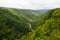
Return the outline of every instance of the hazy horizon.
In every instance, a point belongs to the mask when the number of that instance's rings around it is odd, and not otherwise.
[[[60,8],[60,4],[59,6],[60,2],[59,0],[0,0],[0,7],[4,7],[13,8],[26,9],[38,10],[43,9],[49,9]]]

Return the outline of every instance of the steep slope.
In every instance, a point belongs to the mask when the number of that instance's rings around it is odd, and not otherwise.
[[[39,15],[39,13],[32,10],[28,10],[18,9],[4,8],[0,8],[0,40],[60,40],[60,8],[53,9],[44,14],[40,15],[40,17],[36,16]],[[35,29],[32,31],[29,29]],[[28,26],[30,25],[30,27]],[[36,15],[36,13],[37,13],[37,14]],[[38,18],[37,19],[37,17],[38,17]],[[30,24],[30,23],[31,23],[32,24]],[[32,25],[32,28],[31,27]]]
[[[27,17],[28,18],[32,19],[36,19],[39,14],[39,12],[37,12],[34,10],[22,9],[12,9],[23,15]]]
[[[13,40],[13,36],[14,38],[18,36],[20,37],[23,33],[27,33],[28,32],[28,28],[24,26],[27,26],[27,19],[25,17],[21,16],[18,14],[16,13],[18,12],[13,11],[15,10],[4,8],[0,8],[0,40],[6,39],[9,40],[7,39]],[[22,31],[22,29],[23,29],[23,30]],[[19,36],[19,34],[20,34],[20,35]]]
[[[30,11],[30,14],[28,14],[29,12],[27,11],[22,10],[18,12],[18,11],[15,11],[18,10],[18,9],[15,10],[15,9],[11,9],[11,8],[4,8],[4,7],[0,7],[0,40],[14,40],[18,38],[19,39],[20,37],[28,33],[28,32],[30,32],[30,30],[28,26],[28,22],[31,21],[33,18],[32,17],[34,15],[34,17],[38,17],[32,13],[32,11]],[[23,14],[22,12],[24,12]],[[28,12],[28,13],[25,12]],[[19,10],[20,10],[20,9]],[[32,14],[33,14],[33,15]],[[29,15],[29,16],[28,16]],[[32,16],[31,15],[32,15]],[[30,17],[31,16],[31,17]]]
[[[21,40],[60,40],[60,8],[56,8],[56,9],[51,10],[46,13],[48,13],[50,14],[45,16],[46,19],[43,25],[36,28],[34,32],[30,32],[26,37],[26,35],[21,38]]]

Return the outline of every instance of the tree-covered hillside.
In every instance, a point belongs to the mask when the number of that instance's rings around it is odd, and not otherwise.
[[[18,9],[14,9],[8,8],[0,7],[0,40],[2,40],[7,39],[8,40],[8,39],[13,40],[16,38],[20,38],[22,35],[26,34],[31,31],[29,28],[29,24],[28,23],[33,20],[38,17],[33,13],[35,12],[31,10],[29,11],[30,10],[25,11],[27,10]],[[33,19],[33,18],[34,18],[34,19]]]
[[[30,34],[25,35],[21,38],[19,39],[22,40],[60,40],[60,8],[56,8],[58,9],[55,9],[48,11],[44,17],[44,21],[45,21],[42,26],[37,26],[35,30],[34,31],[29,33]],[[43,21],[43,20],[42,19],[42,21]]]
[[[50,10],[47,12],[43,14],[42,14],[33,10],[17,9],[9,8],[0,7],[0,40],[60,40],[60,8],[58,8]],[[40,14],[41,14],[41,15],[40,16]]]

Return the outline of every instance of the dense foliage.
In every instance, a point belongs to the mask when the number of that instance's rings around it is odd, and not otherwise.
[[[40,13],[33,10],[17,9],[8,8],[4,8],[0,7],[0,40],[60,40],[60,8],[58,8],[50,10],[47,12],[43,14],[39,15]],[[32,27],[33,31],[30,30],[28,22],[29,23],[30,22]]]

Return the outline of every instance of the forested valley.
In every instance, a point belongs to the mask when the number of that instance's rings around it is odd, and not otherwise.
[[[42,12],[40,12],[37,10],[21,9],[10,8],[0,7],[0,40],[60,40],[60,8],[53,9],[47,10],[45,13],[42,9]]]

